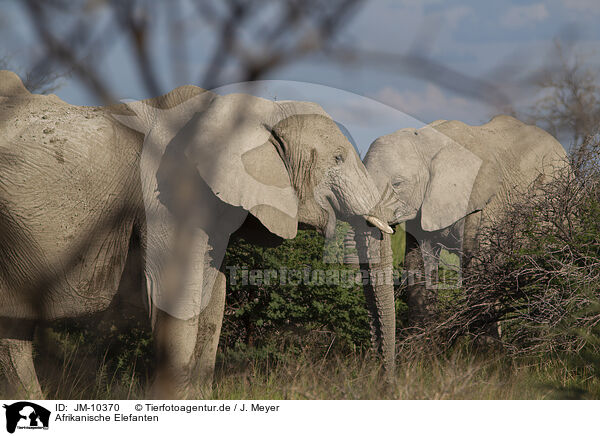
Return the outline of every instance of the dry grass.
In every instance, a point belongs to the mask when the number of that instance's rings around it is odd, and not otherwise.
[[[386,385],[381,379],[378,365],[369,358],[354,354],[343,356],[331,356],[325,361],[312,362],[304,359],[273,367],[270,371],[250,365],[246,370],[235,372],[217,370],[214,389],[210,395],[211,399],[357,399],[365,400],[376,399],[539,399],[580,397],[597,398],[600,391],[600,384],[595,377],[586,377],[569,370],[562,361],[540,361],[536,364],[506,360],[502,358],[477,358],[458,352],[448,357],[442,357],[413,359],[400,362],[392,385]]]
[[[325,352],[321,349],[307,349],[302,352],[281,356],[274,362],[268,358],[220,356],[212,389],[196,387],[188,397],[195,398],[231,400],[246,399],[333,399],[545,399],[568,398],[600,398],[600,384],[593,371],[569,369],[569,365],[558,359],[515,360],[500,353],[493,356],[477,357],[466,351],[456,351],[446,356],[425,356],[400,359],[394,382],[386,385],[381,378],[378,363],[369,356],[358,353]],[[76,342],[70,341],[62,350],[62,359],[55,359],[53,372],[49,361],[39,369],[46,396],[51,399],[140,399],[144,397],[146,378],[133,367],[129,372],[109,373],[106,362],[83,351]]]

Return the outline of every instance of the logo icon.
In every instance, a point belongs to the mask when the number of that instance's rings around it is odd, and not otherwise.
[[[7,405],[2,405],[6,410],[6,428],[9,433],[14,433],[17,428],[22,429],[48,429],[50,416],[51,412],[43,407],[31,402],[22,401]]]

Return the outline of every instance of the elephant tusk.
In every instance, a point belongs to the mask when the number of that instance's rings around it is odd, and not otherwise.
[[[393,234],[394,232],[392,228],[386,223],[380,220],[380,219],[370,215],[365,215],[364,217],[368,223],[369,223],[378,228],[383,232],[389,234]]]

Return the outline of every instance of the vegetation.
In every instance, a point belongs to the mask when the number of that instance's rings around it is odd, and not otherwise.
[[[442,355],[400,356],[394,382],[390,387],[381,382],[378,364],[369,353],[343,350],[331,345],[330,336],[314,334],[297,342],[295,352],[287,351],[275,359],[255,348],[248,348],[243,353],[232,349],[219,354],[212,390],[195,387],[189,397],[211,399],[545,399],[600,398],[600,383],[596,373],[591,367],[575,365],[565,359],[514,358],[502,354],[483,356],[463,347]],[[110,372],[108,359],[82,342],[70,337],[62,336],[62,347],[53,358],[56,368],[64,366],[64,371],[42,372],[44,386],[51,386],[46,393],[50,398],[73,399],[142,399],[145,395],[146,378],[132,367],[127,371]]]
[[[338,260],[343,249],[343,236],[348,225],[341,225],[337,227],[336,238],[326,245],[323,237],[312,231],[300,231],[296,239],[284,241],[280,246],[273,248],[263,248],[239,238],[229,246],[225,260],[228,282],[227,307],[221,343],[224,348],[277,343],[289,336],[295,337],[305,335],[311,331],[325,331],[334,335],[337,341],[349,346],[363,348],[368,347],[369,335],[368,318],[361,286],[355,282],[356,271],[350,267],[336,262],[328,263],[330,259]]]

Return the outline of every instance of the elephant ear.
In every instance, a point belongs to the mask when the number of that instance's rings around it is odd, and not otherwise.
[[[294,111],[287,109],[283,112],[277,103],[256,97],[242,94],[231,94],[214,99],[207,110],[195,114],[172,141],[181,145],[187,157],[196,167],[200,175],[217,197],[229,204],[241,207],[257,217],[268,230],[285,239],[296,237],[297,229],[298,200],[285,165],[277,150],[275,140],[270,129],[280,120]]]
[[[430,162],[430,176],[421,208],[421,226],[426,231],[436,231],[447,227],[469,214],[475,211],[477,207],[471,200],[472,189],[482,163],[480,158],[450,138],[430,127],[426,127],[419,130],[419,134],[424,134],[430,136],[428,140],[442,145]]]

